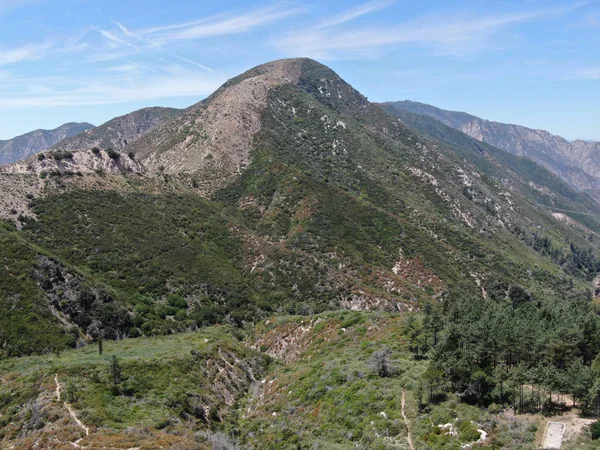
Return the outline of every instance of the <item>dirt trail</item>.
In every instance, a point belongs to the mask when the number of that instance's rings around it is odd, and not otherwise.
[[[542,444],[542,449],[560,449],[562,445],[563,438],[566,428],[566,424],[562,422],[553,422],[549,421],[546,426],[546,428]]]
[[[411,430],[410,426],[410,422],[405,412],[405,403],[406,403],[405,399],[406,395],[405,396],[405,391],[403,388],[402,392],[401,401],[401,413],[407,428],[408,440],[409,446],[411,450],[415,450],[414,443],[413,445]]]
[[[68,411],[70,415],[77,425],[85,432],[85,437],[89,436],[90,432],[89,433],[89,428],[84,425],[78,417],[76,413],[66,401],[62,403]],[[60,403],[61,399],[61,386],[58,380],[58,374],[56,374],[54,379],[56,386],[56,391],[55,389],[57,399]],[[75,441],[71,442],[72,445],[77,448],[83,448],[79,444],[80,441],[83,440],[83,437]]]

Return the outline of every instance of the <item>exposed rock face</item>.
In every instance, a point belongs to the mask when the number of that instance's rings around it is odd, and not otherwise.
[[[36,130],[9,140],[4,141],[0,141],[0,165],[7,164],[26,158],[38,152],[49,148],[58,142],[68,137],[76,135],[92,128],[93,125],[86,123],[67,123],[53,130]]]
[[[433,117],[445,124],[461,131],[474,138],[515,154],[528,157],[541,164],[580,191],[588,191],[598,199],[600,190],[600,143],[578,140],[572,142],[543,130],[536,130],[517,125],[500,123],[486,120],[461,112],[443,110],[432,106],[416,102],[407,101],[384,103],[387,108],[395,108]]]
[[[94,147],[119,150],[134,142],[145,134],[164,122],[172,118],[182,111],[172,108],[152,107],[142,109],[113,119],[100,126],[85,131],[75,136],[69,137],[56,143],[52,148],[69,150],[88,149]]]
[[[44,176],[43,174],[49,175],[58,174],[62,175],[71,173],[82,174],[88,174],[100,172],[113,173],[117,173],[130,172],[139,173],[144,171],[144,166],[128,155],[112,153],[112,157],[108,152],[103,150],[91,151],[80,151],[70,152],[53,150],[4,167],[0,167],[0,173],[15,174],[32,174]]]
[[[276,61],[257,67],[231,80],[206,100],[190,107],[184,113],[165,123],[125,149],[126,152],[132,151],[141,162],[150,170],[163,170],[169,173],[202,172],[213,179],[226,179],[239,173],[248,164],[253,138],[261,129],[261,115],[267,105],[267,94],[272,87],[287,83],[297,83],[300,73],[301,59]]]
[[[52,150],[6,166],[0,166],[0,218],[13,220],[20,229],[21,224],[16,219],[22,216],[34,217],[28,205],[32,198],[47,194],[51,187],[66,176],[72,178],[80,178],[79,175],[91,175],[141,173],[145,171],[143,165],[127,155],[102,150],[92,151],[75,151],[75,152]]]

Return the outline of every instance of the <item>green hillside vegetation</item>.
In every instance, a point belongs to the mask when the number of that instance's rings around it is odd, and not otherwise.
[[[55,396],[55,375],[61,385],[61,401],[67,401],[90,432],[78,445],[154,448],[158,445],[179,446],[190,449],[246,447],[284,449],[298,448],[383,449],[407,446],[409,432],[415,449],[455,449],[478,440],[482,428],[488,435],[485,448],[537,448],[544,419],[509,417],[469,404],[434,375],[429,359],[415,356],[415,330],[428,330],[428,315],[354,312],[335,312],[312,316],[274,317],[244,331],[231,327],[213,326],[196,333],[105,342],[102,356],[94,345],[53,355],[4,360],[0,365],[4,380],[0,388],[3,440],[27,449],[34,441],[41,445],[67,446],[84,435]],[[507,402],[520,390],[507,380],[504,394]],[[593,448],[589,437],[581,437],[582,449]],[[114,383],[113,356],[118,364],[118,382]],[[450,423],[457,434],[448,434]],[[19,432],[29,430],[26,436]]]
[[[197,448],[237,443],[256,448],[406,448],[409,429],[416,449],[456,449],[479,438],[478,426],[490,434],[485,448],[538,448],[543,416],[514,418],[501,412],[557,414],[565,409],[557,395],[570,395],[585,415],[600,412],[600,317],[594,282],[600,270],[598,205],[587,196],[576,192],[539,165],[475,141],[424,116],[394,116],[373,105],[329,69],[311,60],[301,60],[299,82],[270,88],[259,131],[254,137],[248,166],[228,185],[200,192],[194,174],[99,174],[55,180],[29,204],[31,216],[1,227],[0,306],[0,351],[2,432],[5,440],[29,445],[37,439],[51,439],[54,424],[60,422],[65,434],[60,440],[68,449],[82,430],[69,421],[62,406],[52,401],[53,376],[64,378],[64,393],[92,432],[85,442],[108,446],[154,448],[158,445]],[[575,222],[566,224],[551,215],[552,208],[566,209]],[[226,84],[222,90],[260,70],[255,69]]]

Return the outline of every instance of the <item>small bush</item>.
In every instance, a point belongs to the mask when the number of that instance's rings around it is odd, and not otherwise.
[[[39,153],[37,157],[39,161],[42,161],[46,159],[46,157],[44,153]]]
[[[72,159],[73,155],[73,153],[69,151],[56,151],[52,153],[52,158],[57,161]]]
[[[116,160],[120,158],[120,153],[117,151],[111,148],[110,148],[106,150],[107,154],[111,159]]]
[[[599,440],[600,438],[600,421],[595,421],[591,426],[591,436],[593,440]]]
[[[170,294],[169,293],[167,301],[169,305],[175,308],[181,309],[185,309],[188,308],[188,305],[184,298],[178,295]]]
[[[96,156],[99,156],[101,152],[99,148],[98,147],[94,147],[91,149],[92,153]]]

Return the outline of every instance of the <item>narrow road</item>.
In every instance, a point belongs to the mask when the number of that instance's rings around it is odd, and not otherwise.
[[[411,430],[410,426],[410,422],[405,412],[405,391],[403,388],[402,392],[401,401],[401,410],[402,416],[407,428],[408,439],[408,443],[411,450],[415,450],[415,448],[413,444]]]
[[[555,450],[561,448],[563,436],[566,429],[566,424],[561,422],[548,422],[546,428],[541,448],[549,450],[551,449]]]

